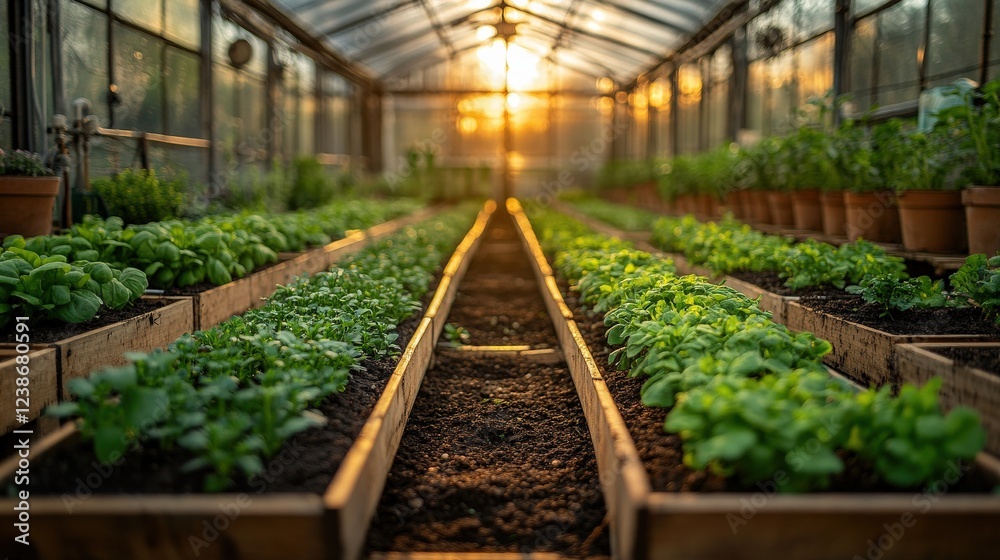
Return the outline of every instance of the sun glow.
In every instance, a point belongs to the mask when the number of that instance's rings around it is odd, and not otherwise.
[[[507,75],[507,86],[510,91],[521,91],[537,87],[540,76],[539,66],[540,58],[515,42],[506,45],[502,39],[494,39],[491,43],[480,47],[477,54],[484,74],[492,88],[499,90],[503,88],[505,70],[509,65],[509,71]]]

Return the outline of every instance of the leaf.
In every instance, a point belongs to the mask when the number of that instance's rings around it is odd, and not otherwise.
[[[56,305],[64,305],[70,302],[71,298],[71,293],[69,287],[64,285],[53,285],[50,291],[51,301]]]
[[[20,299],[29,304],[37,307],[42,305],[43,303],[40,299],[36,297],[19,291],[11,292],[11,296]]]
[[[106,464],[117,460],[126,450],[128,444],[125,433],[119,426],[101,426],[95,430],[94,437],[95,455],[99,461]]]
[[[92,292],[85,290],[77,290],[70,293],[70,302],[55,309],[53,313],[57,319],[70,323],[81,323],[92,319],[97,313],[102,303],[100,298]]]
[[[122,309],[129,303],[131,293],[119,280],[114,279],[102,285],[101,292],[101,296],[106,306],[111,309]]]
[[[144,387],[129,387],[122,395],[121,405],[124,411],[126,419],[130,425],[147,429],[153,426],[146,424],[160,416],[168,400],[166,393],[161,390]]]
[[[833,451],[826,447],[820,446],[814,452],[810,453],[803,458],[806,459],[799,464],[799,472],[804,474],[815,475],[835,474],[843,471],[843,462]]]
[[[142,296],[148,287],[148,280],[145,274],[137,269],[133,268],[125,268],[121,273],[118,280],[123,285],[131,292],[133,300]]]
[[[716,460],[735,461],[757,443],[757,434],[751,430],[743,428],[734,428],[696,444],[695,452],[699,459],[707,463]]]

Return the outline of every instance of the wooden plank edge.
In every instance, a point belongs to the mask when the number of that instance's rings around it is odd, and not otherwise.
[[[26,415],[28,423],[41,417],[45,408],[58,402],[60,393],[58,366],[59,353],[56,347],[28,344],[31,349],[27,354],[29,371],[28,375],[30,392],[28,412]],[[4,401],[0,404],[0,435],[6,434],[13,430],[21,428],[26,422],[17,422],[16,413],[16,380],[19,376],[16,368],[20,365],[16,361],[18,355],[15,349],[9,358],[0,362],[0,393]]]
[[[550,313],[555,329],[560,335],[561,344],[587,421],[598,462],[600,480],[611,520],[613,554],[619,558],[633,558],[637,553],[643,531],[647,498],[651,491],[649,479],[627,427],[602,377],[598,367],[570,312],[565,314]],[[533,268],[540,285],[540,289],[550,308],[554,307],[568,310],[529,220],[518,205],[512,205],[511,211],[521,239],[534,257]]]
[[[330,554],[342,559],[356,559],[361,554],[368,526],[376,508],[411,410],[423,378],[430,365],[435,343],[435,317],[446,318],[454,299],[453,295],[461,278],[456,276],[444,276],[421,322],[402,355],[386,387],[365,424],[324,494],[326,545]],[[496,206],[488,202],[448,262],[458,259],[454,274],[464,274],[465,267],[460,266],[461,261],[471,260]]]

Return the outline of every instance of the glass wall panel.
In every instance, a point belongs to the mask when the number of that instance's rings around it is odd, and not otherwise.
[[[808,102],[811,98],[823,98],[832,88],[833,83],[834,45],[834,37],[832,31],[798,48],[797,76],[799,100],[800,104]]]
[[[981,34],[976,32],[983,27],[983,0],[933,0],[930,4],[931,10],[928,73],[930,87],[949,83],[961,77],[978,80],[978,68]]]
[[[678,149],[680,153],[689,153],[698,151],[700,147],[700,135],[701,131],[700,110],[703,88],[701,69],[697,64],[687,64],[678,68]]]
[[[161,33],[163,30],[163,5],[164,0],[113,0],[112,9],[118,14],[134,23],[138,24],[156,33]],[[178,0],[169,0],[169,3],[173,3]]]
[[[91,111],[101,119],[102,125],[106,126],[110,124],[107,97],[109,80],[108,65],[108,35],[105,15],[91,8],[72,0],[63,0],[61,7],[61,38],[63,46],[62,60],[64,89],[67,102],[81,97],[91,100]],[[72,115],[70,106],[59,109]]]
[[[834,24],[835,10],[835,0],[800,0],[799,25],[802,35],[807,37],[826,30],[831,30]]]
[[[764,133],[765,121],[764,110],[767,92],[767,61],[762,60],[751,63],[748,68],[748,76],[746,110],[746,129]]]
[[[197,50],[200,46],[201,38],[200,0],[168,0],[165,5],[165,25],[164,36],[184,46]]]
[[[160,133],[164,132],[162,81],[163,42],[151,36],[134,30],[121,24],[115,24],[113,29],[115,45],[114,61],[115,67],[115,80],[122,102],[114,108],[114,126],[118,128],[131,129]]]
[[[852,93],[852,100],[857,111],[862,112],[866,111],[871,107],[873,95],[873,59],[875,52],[875,41],[877,25],[877,17],[871,17],[859,22],[855,25],[851,45],[850,72],[850,89]]]
[[[199,57],[172,47],[167,47],[164,74],[166,88],[167,134],[192,137],[203,137],[203,132],[200,97],[200,82],[201,62]]]
[[[878,91],[877,98],[880,105],[887,105],[916,99],[919,93],[920,60],[926,19],[927,0],[905,0],[879,14],[878,53]]]

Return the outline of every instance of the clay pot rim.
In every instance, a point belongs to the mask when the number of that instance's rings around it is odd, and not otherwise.
[[[924,190],[910,190],[897,193],[896,198],[899,208],[912,209],[930,208],[935,209],[951,209],[956,210],[962,208],[963,205],[960,191]]]
[[[971,186],[961,190],[961,195],[962,203],[967,206],[1000,206],[1000,186],[995,187],[979,186]]]
[[[0,176],[0,196],[18,196],[51,197],[58,194],[60,185],[60,178],[55,176],[43,177],[7,176]]]

